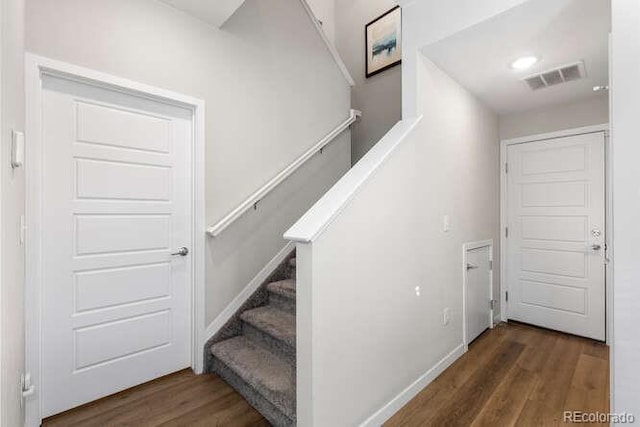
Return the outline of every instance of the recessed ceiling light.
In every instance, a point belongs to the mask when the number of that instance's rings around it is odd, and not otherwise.
[[[593,91],[596,92],[605,91],[609,89],[609,87],[607,86],[593,86]]]
[[[534,56],[527,56],[525,57],[521,57],[516,60],[511,64],[511,68],[517,70],[523,70],[529,68],[538,62],[538,58]]]

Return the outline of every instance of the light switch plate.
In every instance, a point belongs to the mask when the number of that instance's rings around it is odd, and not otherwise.
[[[25,142],[24,137],[24,133],[13,130],[12,133],[11,161],[11,165],[13,169],[20,167],[24,165],[24,148]]]
[[[446,307],[448,308],[444,308],[443,312],[442,323],[443,326],[447,326],[449,324],[450,320],[450,308]]]
[[[451,225],[450,216],[448,215],[444,215],[443,220],[443,232],[449,232],[451,229]]]

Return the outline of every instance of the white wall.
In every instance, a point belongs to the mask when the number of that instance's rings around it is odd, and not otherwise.
[[[507,139],[587,126],[609,123],[609,93],[602,93],[588,98],[565,104],[555,105],[532,111],[521,112],[500,116],[500,139]]]
[[[447,37],[466,28],[483,21],[529,0],[450,0],[446,1],[438,0],[397,0],[403,7],[403,59],[402,82],[402,111],[403,117],[413,117],[417,110],[417,77],[419,50],[425,46]]]
[[[498,242],[499,145],[497,116],[425,58],[421,56],[418,70],[419,112],[425,116],[414,130],[364,182],[338,211],[337,215],[310,243],[298,245],[298,422],[306,426],[344,426],[361,424],[455,350],[461,351],[463,342],[462,283],[462,247],[465,242],[493,239]],[[341,183],[349,182],[388,145],[384,139],[348,173]],[[339,184],[316,205],[317,210],[344,190]],[[446,327],[440,324],[445,307],[451,308],[451,321]],[[452,230],[447,233],[442,231],[443,215],[450,215]],[[314,217],[314,209],[295,227],[305,229],[304,222]],[[422,288],[420,296],[416,295],[415,286]],[[378,425],[383,418],[377,418],[371,423]]]
[[[336,0],[336,45],[356,84],[352,89],[352,107],[363,111],[363,117],[353,126],[352,139],[352,159],[354,163],[362,157],[401,118],[401,84],[402,68],[398,66],[366,79],[365,68],[365,37],[364,33],[366,24],[396,6],[396,0]]]
[[[322,28],[330,41],[335,44],[335,33],[336,11],[336,0],[307,0],[308,3],[316,17],[322,22]]]
[[[24,312],[23,307],[24,249],[19,240],[19,218],[24,212],[24,169],[18,169],[13,171],[10,166],[10,146],[11,130],[24,131],[24,97],[23,92],[24,0],[3,0],[0,5],[2,9],[0,13],[2,80],[0,91],[1,95],[0,155],[1,209],[1,247],[0,251],[1,279],[0,302],[1,347],[0,358],[1,366],[0,407],[1,411],[0,426],[22,426],[22,413],[20,405],[20,377],[24,368]]]
[[[349,86],[299,0],[249,0],[218,30],[155,0],[27,0],[27,50],[32,52],[204,99],[206,104],[206,216],[209,223],[216,222],[349,116]],[[208,242],[207,267],[206,319],[209,324],[285,244],[281,234],[350,166],[349,137],[348,133],[260,204],[258,210],[247,214],[221,236]]]
[[[613,199],[614,211],[613,218],[614,322],[612,367],[613,373],[613,411],[634,413],[637,421],[640,417],[640,366],[638,362],[640,353],[640,335],[637,330],[640,323],[640,265],[638,261],[638,249],[640,245],[640,229],[638,222],[640,215],[640,147],[639,140],[640,82],[638,78],[640,67],[640,39],[637,32],[640,27],[640,3],[636,0],[617,0],[612,2],[612,142],[613,164]]]
[[[391,69],[367,79],[365,75],[365,38],[364,33],[365,25],[397,5],[396,0],[307,0],[314,13],[323,23],[323,29],[338,50],[355,83],[351,95],[351,106],[362,111],[363,115],[352,127],[352,163],[357,162],[401,118],[401,82],[402,70],[400,66]]]

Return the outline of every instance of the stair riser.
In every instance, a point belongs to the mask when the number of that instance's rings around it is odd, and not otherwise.
[[[275,427],[296,427],[295,419],[290,418],[284,412],[262,396],[259,391],[256,390],[222,362],[214,357],[212,361],[212,370],[222,378],[233,388],[238,392],[259,412]],[[295,417],[295,407],[288,411]]]
[[[281,359],[286,361],[296,367],[296,349],[282,341],[277,339],[248,323],[244,322],[243,325],[243,334],[246,338],[277,355]]]
[[[274,293],[269,293],[269,304],[281,310],[296,315],[296,304],[295,299],[288,298],[278,294]]]
[[[296,269],[295,264],[291,266],[291,263],[289,263],[285,266],[284,273],[285,277],[288,279],[296,279]]]

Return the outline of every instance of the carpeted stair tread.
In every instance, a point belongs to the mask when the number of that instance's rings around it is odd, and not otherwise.
[[[243,336],[238,336],[213,345],[210,349],[212,355],[223,363],[251,387],[258,392],[288,417],[295,420],[296,416],[295,400],[296,392],[296,380],[295,367],[282,360],[272,353],[247,339]]]
[[[224,331],[212,339],[208,348],[208,369],[217,374],[239,393],[275,427],[294,427],[296,422],[296,260],[294,255],[284,261],[271,275],[271,280],[279,280],[264,285],[237,311],[232,320],[225,327]]]
[[[295,347],[296,337],[296,320],[295,315],[291,314],[268,305],[246,311],[241,315],[241,319],[254,327],[292,347]]]
[[[268,291],[275,294],[279,295],[283,297],[295,300],[296,296],[296,284],[294,279],[290,279],[269,283],[267,286]]]

